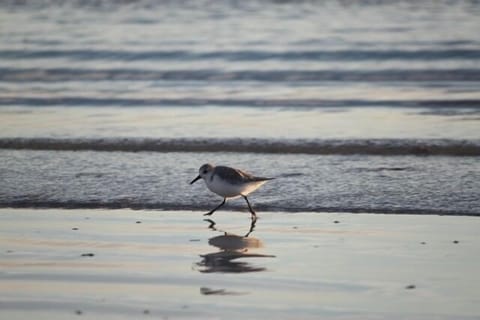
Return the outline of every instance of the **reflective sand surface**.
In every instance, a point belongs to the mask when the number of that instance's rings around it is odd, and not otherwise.
[[[39,319],[94,318],[112,319],[131,318],[214,319],[261,318],[299,319],[476,319],[480,311],[477,290],[476,272],[480,266],[477,253],[480,243],[476,235],[480,220],[470,217],[409,216],[319,213],[259,213],[260,218],[247,239],[243,237],[251,227],[247,212],[218,212],[213,216],[215,224],[204,220],[200,212],[174,212],[111,210],[24,210],[2,209],[0,213],[1,273],[0,305],[3,317],[10,319],[24,319],[34,316]]]

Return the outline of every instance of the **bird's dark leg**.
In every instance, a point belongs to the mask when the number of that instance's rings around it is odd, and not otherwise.
[[[250,213],[251,211],[252,216],[252,220],[256,220],[257,216],[256,218],[256,214],[253,209],[249,201],[248,202],[248,198],[245,196],[242,197],[246,200]]]
[[[209,224],[208,228],[214,231],[218,231],[217,230],[215,227],[216,224],[215,221],[214,221],[210,219],[205,219],[203,220],[209,223]]]
[[[244,237],[248,237],[249,236],[252,231],[253,233],[254,227],[255,229],[256,221],[257,221],[256,218],[252,218],[252,219],[249,231],[248,232]]]
[[[209,216],[211,215],[217,210],[225,204],[226,200],[226,198],[224,198],[222,203],[209,212],[203,215],[205,216]]]

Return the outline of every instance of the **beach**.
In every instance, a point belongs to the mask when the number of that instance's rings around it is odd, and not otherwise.
[[[480,312],[478,292],[480,262],[478,255],[480,240],[477,236],[480,220],[476,217],[326,213],[303,213],[261,212],[252,232],[245,238],[251,223],[247,211],[216,212],[209,221],[205,221],[202,212],[188,211],[21,209],[0,209],[1,273],[0,306],[2,319],[67,319],[71,318],[92,319],[257,319],[261,318],[298,319],[479,319]]]
[[[220,1],[25,0],[0,2],[0,241],[0,319],[349,319],[421,320],[480,319],[480,257],[480,90],[480,3],[473,1]],[[189,184],[205,163],[235,167],[258,177],[275,178],[247,197],[260,218],[253,225],[244,198],[232,199],[207,220],[203,215],[223,201],[201,183]]]

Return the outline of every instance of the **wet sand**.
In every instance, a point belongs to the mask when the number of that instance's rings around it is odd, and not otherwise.
[[[0,209],[0,318],[5,319],[168,319],[418,319],[480,319],[479,277],[480,261],[479,218],[469,217],[404,215],[311,213],[261,213],[252,231],[248,213],[219,211],[206,222],[200,212],[178,211],[86,210],[54,210]]]

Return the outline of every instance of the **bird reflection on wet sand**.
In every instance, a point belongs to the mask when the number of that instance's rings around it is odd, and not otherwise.
[[[216,236],[209,239],[208,244],[221,250],[216,252],[200,255],[202,260],[196,264],[200,267],[199,272],[206,273],[218,272],[223,273],[235,273],[258,272],[268,270],[264,267],[260,267],[254,266],[250,263],[243,261],[235,261],[241,258],[272,258],[276,256],[257,253],[249,252],[249,250],[254,250],[264,247],[260,239],[248,236],[253,232],[257,221],[252,219],[249,231],[243,236],[232,234],[218,229],[215,222],[210,219],[205,219],[209,224],[208,228],[214,231],[223,233],[222,235]]]
[[[216,226],[216,222],[210,219],[205,219],[203,220],[209,223],[209,224],[208,228],[214,231],[217,231],[225,233],[226,236],[227,232],[220,230],[215,227]],[[257,219],[252,219],[250,225],[249,231],[244,235],[244,237],[248,237],[253,231],[254,230],[256,225]]]

